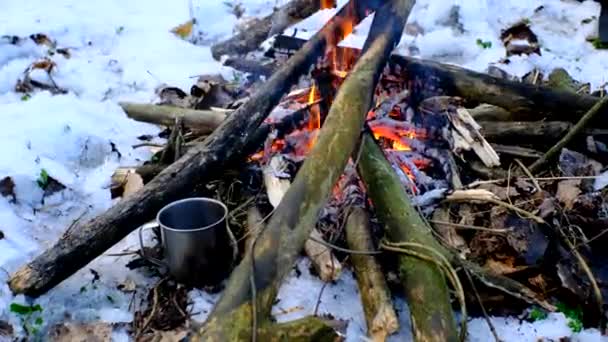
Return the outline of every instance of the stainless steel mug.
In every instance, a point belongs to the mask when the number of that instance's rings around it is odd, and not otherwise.
[[[164,252],[164,260],[159,260],[144,254],[142,231],[146,228],[142,226],[139,230],[139,237],[143,257],[155,264],[167,267],[170,273],[181,283],[198,287],[218,285],[231,271],[234,258],[231,237],[227,223],[228,209],[224,204],[216,200],[208,198],[188,198],[170,203],[161,209],[158,213],[156,219],[157,224],[160,228],[162,244]]]

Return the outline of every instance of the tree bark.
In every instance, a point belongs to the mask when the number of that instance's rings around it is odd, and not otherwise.
[[[387,237],[393,242],[413,242],[439,250],[442,250],[434,238],[431,229],[421,218],[416,210],[412,205],[402,184],[381,150],[369,133],[365,133],[362,141],[360,161],[358,165],[359,172],[379,218],[386,228]],[[403,284],[411,313],[412,329],[416,341],[433,341],[442,342],[459,340],[455,321],[450,303],[448,288],[443,274],[435,264],[407,255],[399,255],[399,274]]]
[[[252,135],[269,113],[279,102],[281,98],[325,51],[328,41],[336,40],[346,34],[339,20],[334,20],[317,33],[266,82],[251,96],[250,100],[238,109],[198,146],[189,150],[183,157],[165,169],[142,189],[125,200],[118,203],[104,213],[89,221],[79,223],[69,228],[55,244],[11,276],[9,286],[14,293],[21,293],[31,296],[39,296],[66,279],[122,239],[139,226],[147,222],[165,205],[171,202],[191,195],[195,186],[205,180],[209,180],[220,176],[224,165],[239,156],[249,142]],[[363,17],[355,16],[351,18],[353,26],[359,23]]]
[[[313,316],[309,316],[304,318],[284,323],[276,324],[271,323],[268,318],[264,318],[256,328],[256,334],[257,340],[263,342],[296,341],[307,342],[311,341],[328,342],[334,342],[338,336],[331,322]],[[212,335],[208,334],[203,337],[194,333],[190,337],[190,341],[197,342],[251,341],[252,318],[251,316],[252,310],[250,303],[246,303],[224,316],[225,321],[219,322],[216,317],[205,323],[213,327],[220,326],[225,327],[226,335]],[[245,325],[248,329],[242,329]]]
[[[207,321],[199,332],[201,341],[216,340],[226,341],[238,331],[238,336],[247,337],[250,332],[251,322],[243,319],[237,326],[227,323],[232,313],[240,307],[255,300],[258,317],[268,317],[281,282],[291,269],[309,237],[320,212],[327,200],[334,185],[343,171],[351,153],[356,144],[367,113],[371,107],[374,90],[387,58],[401,36],[406,20],[413,5],[414,0],[393,0],[381,8],[376,14],[362,55],[341,87],[319,134],[318,139],[288,191],[283,198],[263,232],[259,236],[253,249],[233,272],[221,297]],[[252,279],[258,296],[252,297],[251,284]]]
[[[170,127],[174,126],[176,118],[181,117],[185,126],[202,131],[211,132],[221,124],[226,118],[226,113],[208,110],[197,110],[172,106],[164,105],[144,104],[121,102],[120,105],[129,117],[135,120]]]
[[[594,104],[600,101],[598,97],[573,93],[569,91],[557,90],[542,86],[538,86],[501,79],[455,66],[419,59],[394,55],[392,61],[407,70],[408,74],[421,81],[416,83],[423,84],[428,90],[423,89],[419,96],[423,98],[437,95],[437,89],[441,89],[446,94],[453,96],[459,96],[473,102],[491,104],[505,109],[511,113],[510,121],[531,121],[544,119],[558,121],[577,122]],[[608,120],[602,120],[598,118],[594,122],[603,127],[608,127]]]
[[[498,143],[511,144],[516,141],[518,145],[526,145],[539,146],[550,145],[554,143],[564,136],[574,125],[573,123],[561,121],[534,121],[502,122],[481,121],[477,122],[482,126],[482,135],[489,141]],[[608,129],[588,129],[583,130],[584,134],[596,136],[608,136]]]
[[[381,268],[374,256],[366,255],[352,254],[351,259],[354,269],[364,310],[368,330],[368,334],[374,342],[378,342],[385,341],[388,335],[395,333],[399,328],[398,318],[395,312],[388,287]],[[375,250],[375,248],[370,231],[369,222],[369,217],[363,208],[355,207],[347,219],[346,228],[346,237],[349,248],[353,250]]]

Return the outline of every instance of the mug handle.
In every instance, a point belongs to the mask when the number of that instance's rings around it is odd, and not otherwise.
[[[148,255],[147,255],[144,247],[143,238],[143,231],[147,229],[151,229],[161,226],[157,224],[152,224],[148,223],[141,226],[138,229],[139,242],[140,246],[141,256],[148,261],[160,267],[167,267],[167,264],[163,261]]]

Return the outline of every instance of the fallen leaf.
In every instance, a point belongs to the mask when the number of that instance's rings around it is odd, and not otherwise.
[[[571,177],[578,176],[596,176],[601,172],[602,164],[580,153],[564,148],[561,153],[559,159],[559,168],[565,176]]]
[[[582,180],[580,179],[571,179],[567,180],[563,180],[558,183],[556,194],[556,198],[564,205],[564,209],[568,210],[572,209],[577,198],[581,193],[580,185]]]
[[[184,23],[177,26],[172,29],[171,28],[171,32],[183,39],[187,39],[192,33],[193,28],[195,21],[196,20],[192,19]]]
[[[510,274],[527,269],[529,266],[514,266],[514,258],[509,258],[499,261],[491,258],[485,261],[484,267],[490,271],[495,274],[502,275],[506,275]]]
[[[184,329],[175,329],[177,330],[166,331],[162,331],[158,330],[154,332],[154,335],[150,338],[149,342],[178,342],[182,341],[186,338],[188,334],[188,330]]]
[[[0,336],[12,337],[14,332],[13,329],[12,325],[6,321],[0,320]]]
[[[8,176],[1,180],[0,181],[0,194],[4,197],[9,197],[11,198],[11,202],[16,202],[16,195],[14,191],[15,185],[15,184],[11,177]]]
[[[128,293],[134,292],[136,289],[136,284],[132,279],[128,278],[125,281],[117,286],[117,289],[123,292]]]
[[[471,252],[465,240],[456,230],[453,226],[446,224],[437,223],[437,221],[442,222],[450,222],[450,216],[447,207],[441,207],[434,211],[432,218],[434,222],[433,226],[436,232],[441,236],[443,241],[449,246],[453,248],[458,251],[460,255],[464,258]]]
[[[93,322],[95,323],[82,324],[68,323],[64,323],[53,326],[50,331],[51,340],[55,342],[111,342],[112,328],[109,324],[101,322]]]

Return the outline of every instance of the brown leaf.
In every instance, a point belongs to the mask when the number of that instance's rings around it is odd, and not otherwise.
[[[66,323],[58,324],[51,328],[50,335],[52,342],[111,342],[112,327],[109,324],[101,322],[95,322],[93,323],[84,324]]]
[[[495,274],[502,275],[506,275],[514,273],[520,271],[525,270],[528,266],[515,266],[514,258],[509,258],[499,261],[492,258],[485,261],[484,267],[490,271]]]
[[[12,325],[6,321],[0,320],[0,336],[12,337],[13,333],[14,333]]]
[[[578,152],[564,148],[561,153],[559,159],[559,167],[563,174],[570,177],[577,176],[596,176],[601,172],[602,164]]]
[[[556,197],[563,205],[566,210],[572,209],[577,198],[581,193],[580,185],[582,180],[580,179],[571,179],[569,180],[563,180],[559,182],[557,188]]]
[[[192,19],[184,23],[177,26],[172,29],[171,28],[171,32],[183,39],[186,39],[191,35],[195,21],[196,20]]]
[[[30,37],[36,44],[40,45],[44,45],[50,47],[54,46],[54,42],[46,35],[42,33],[36,33],[38,34],[34,34],[30,35]]]
[[[132,279],[128,278],[123,282],[116,287],[121,291],[127,293],[134,292],[136,289],[136,284]]]
[[[529,24],[526,22],[522,21],[501,32],[501,37],[500,37],[504,44],[507,51],[507,56],[537,53],[535,54],[541,55],[538,39],[535,33],[531,30]]]
[[[11,177],[8,176],[0,180],[0,194],[4,197],[9,197],[11,198],[10,202],[16,202],[16,195],[14,191],[15,185],[15,184]]]
[[[168,331],[155,331],[153,336],[148,340],[151,342],[179,342],[183,340],[188,335],[188,331],[185,329],[179,328],[174,330]]]
[[[460,255],[466,258],[466,256],[471,252],[465,240],[456,230],[453,226],[445,224],[437,223],[437,221],[442,222],[450,222],[450,216],[447,207],[441,207],[434,211],[433,216],[433,226],[437,232],[443,239],[447,245],[459,251]]]

